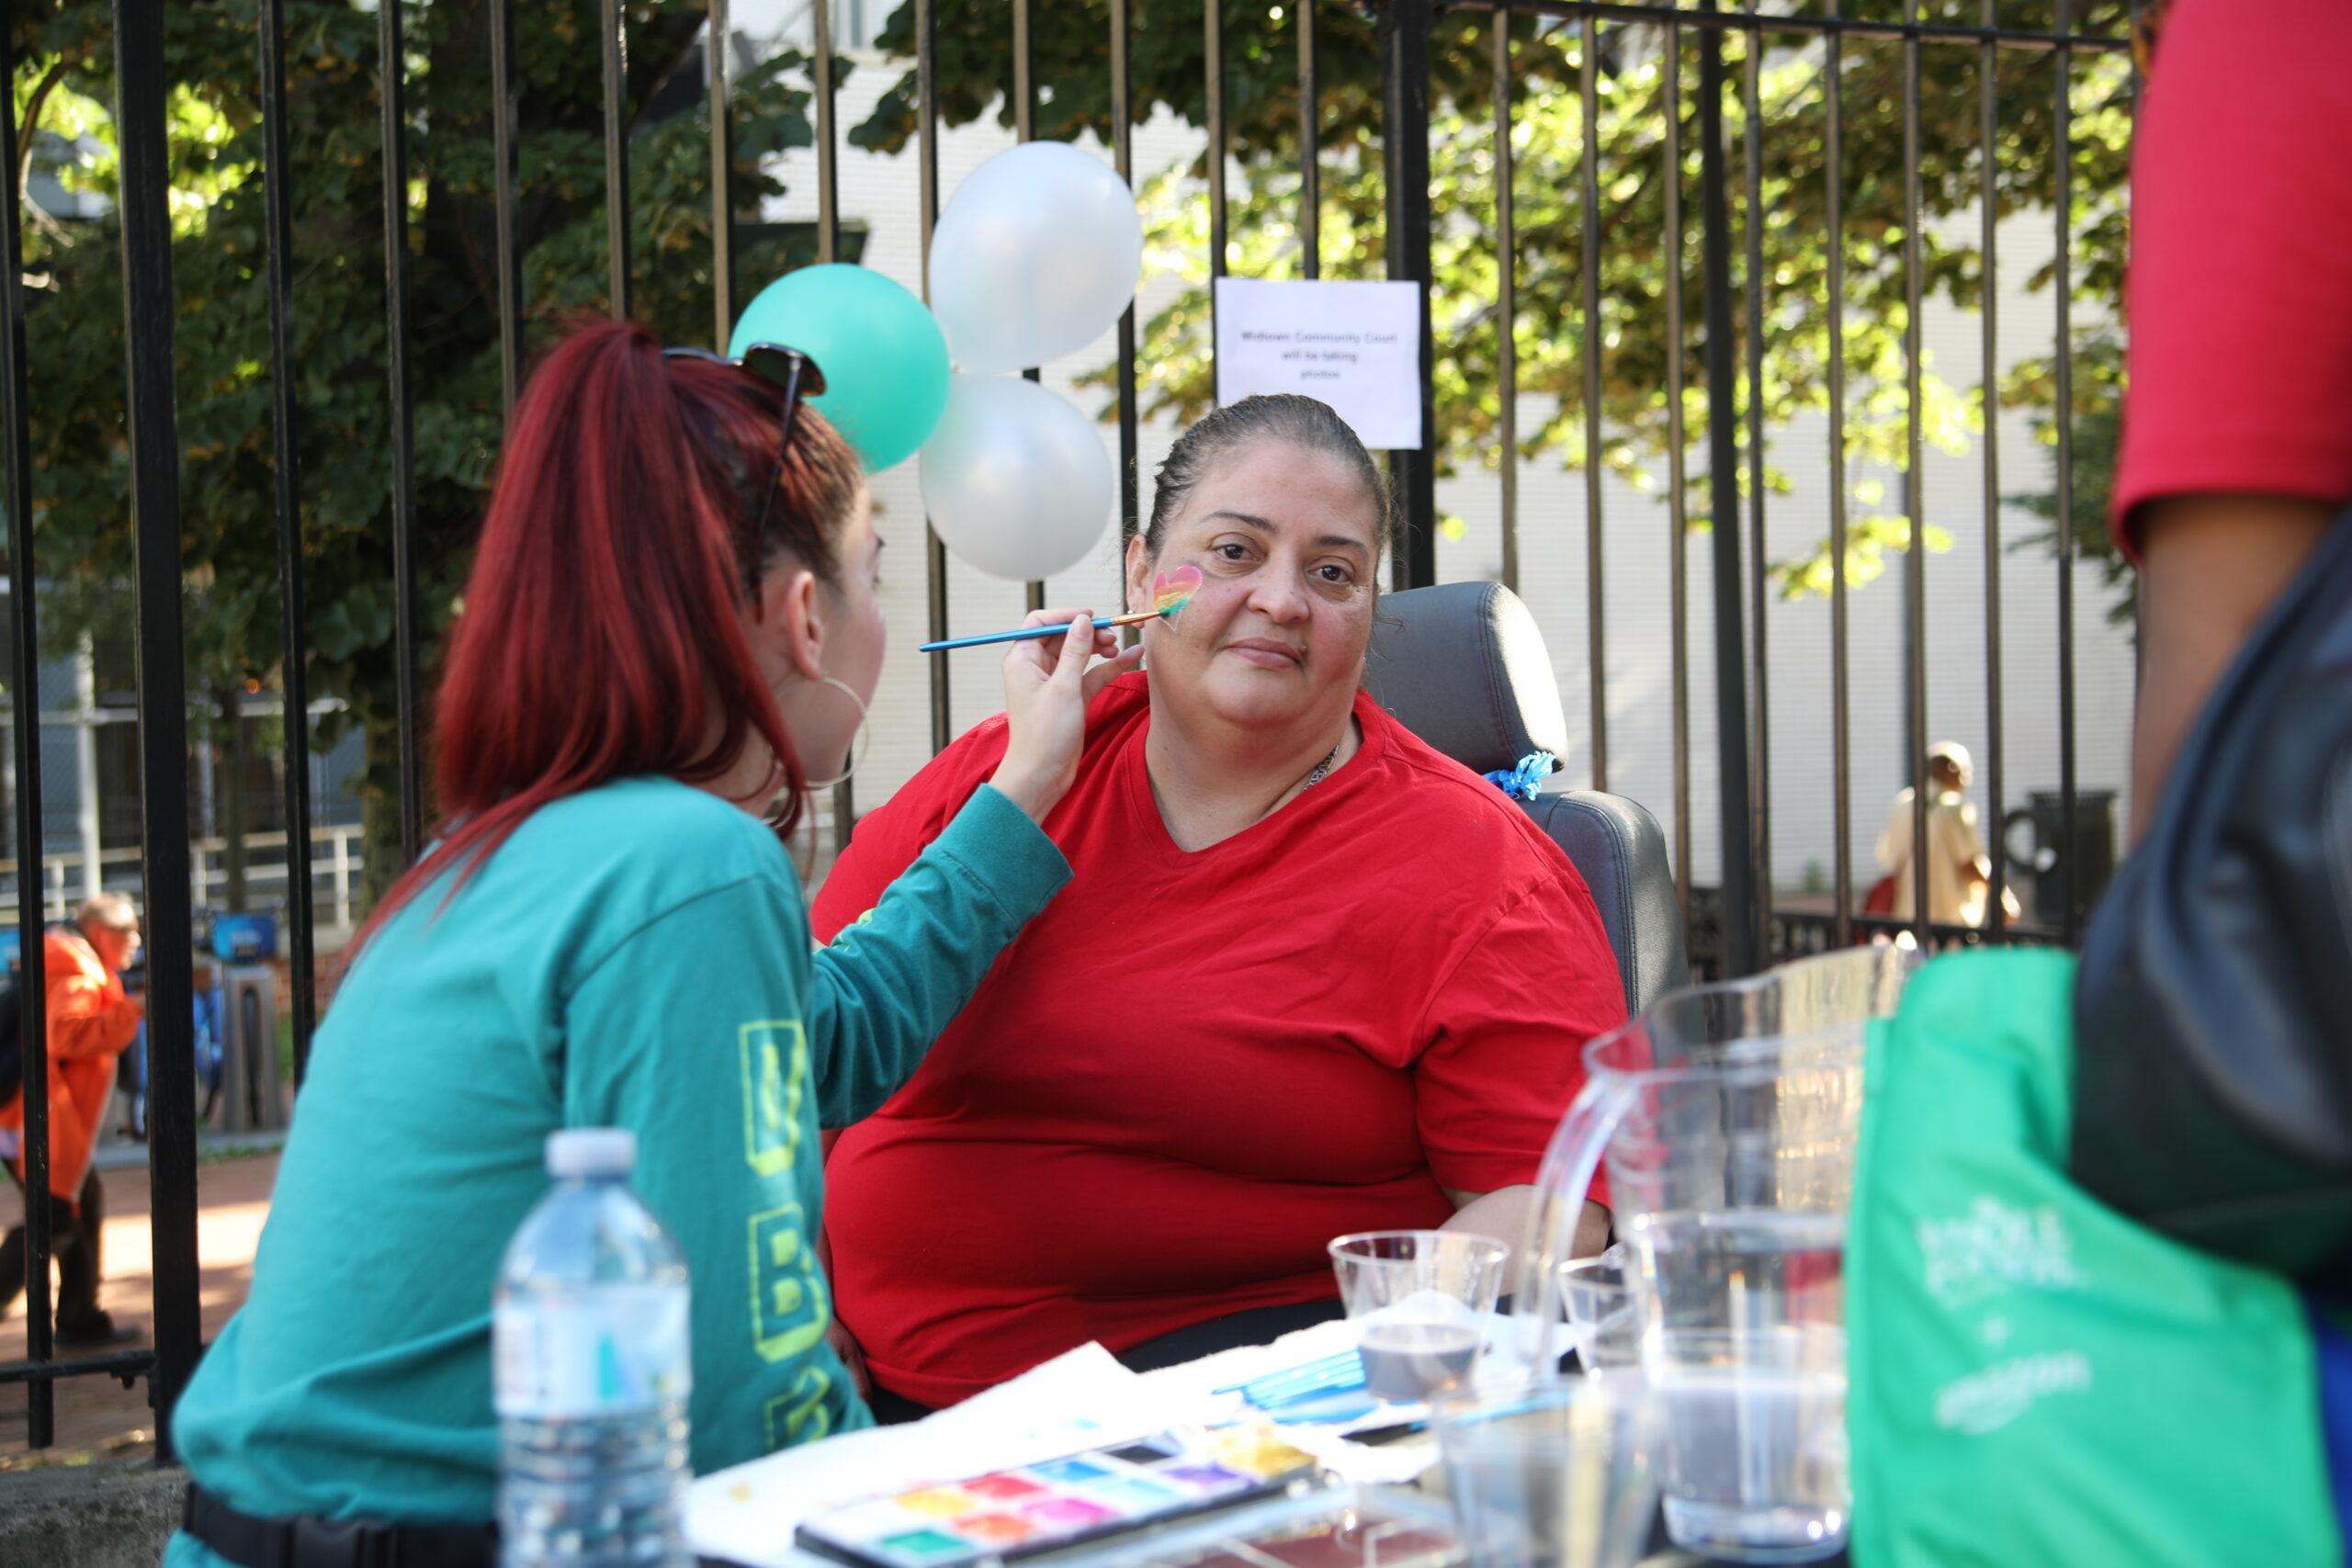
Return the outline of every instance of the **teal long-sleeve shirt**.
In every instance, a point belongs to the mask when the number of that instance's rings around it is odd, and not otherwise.
[[[825,1337],[831,1301],[814,1252],[823,1194],[818,1130],[865,1115],[904,1081],[1006,944],[1069,876],[1064,857],[1020,809],[985,787],[860,926],[814,954],[798,879],[772,831],[714,796],[668,780],[640,778],[569,797],[536,812],[461,888],[430,888],[379,931],[344,982],[317,1039],[244,1304],[206,1356],[178,1406],[174,1436],[196,1480],[243,1512],[464,1523],[492,1517],[497,1465],[489,1348],[492,1282],[505,1242],[545,1190],[544,1136],[560,1126],[624,1125],[639,1134],[636,1189],[683,1242],[693,1286],[693,1466],[700,1473],[871,1421]],[[198,1565],[212,1556],[180,1537],[165,1561]]]

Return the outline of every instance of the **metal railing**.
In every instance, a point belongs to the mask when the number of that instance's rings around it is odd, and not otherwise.
[[[161,0],[124,0],[115,7],[114,54],[128,395],[129,500],[132,520],[141,778],[142,885],[149,889],[189,885],[189,833],[183,791],[188,751],[183,627],[174,335],[164,15]],[[26,1203],[28,1358],[0,1369],[0,1381],[28,1384],[28,1445],[44,1448],[53,1439],[53,1382],[75,1375],[149,1376],[159,1419],[165,1421],[200,1352],[194,1100],[192,908],[175,898],[151,899],[147,912],[149,1008],[154,1022],[150,1131],[154,1344],[152,1350],[61,1361],[55,1358],[51,1314],[49,1207],[43,1201]],[[6,503],[11,581],[37,583],[17,126],[13,106],[0,130],[0,162],[9,184],[0,226],[0,443],[6,454]],[[47,1054],[37,1048],[23,1053],[24,1189],[32,1195],[47,1191],[50,1156]],[[37,704],[18,702],[12,725],[17,769],[17,843],[39,844],[42,817]],[[40,656],[34,592],[16,596],[9,686],[14,693],[36,692]],[[22,1036],[28,1043],[45,1039],[42,944],[22,944]],[[30,933],[42,925],[43,890],[38,878],[19,879],[17,929]],[[0,31],[0,73],[16,80],[11,29]],[[308,930],[296,933],[298,961],[308,964]],[[303,788],[305,769],[290,768],[292,788]]]
[[[1880,926],[1926,929],[1925,876],[1919,908],[1898,921],[1866,921],[1851,907],[1847,537],[1844,484],[1832,484],[1834,906],[1825,916],[1775,910],[1770,858],[1761,400],[1764,353],[1774,322],[1736,287],[1725,99],[1738,96],[1747,141],[1745,210],[1762,199],[1758,137],[1758,46],[1766,39],[1817,40],[1833,80],[1848,41],[1887,40],[1904,56],[1905,516],[1922,537],[1920,58],[1926,50],[2002,53],[2047,63],[2056,158],[2057,654],[2062,787],[2070,824],[2075,792],[2069,366],[2070,88],[2078,57],[2125,49],[2126,39],[2075,32],[2069,0],[2052,0],[2052,26],[2000,26],[1995,0],[1983,0],[1977,25],[1922,18],[1918,0],[1903,0],[1901,18],[1849,18],[1809,0],[1788,11],[1552,0],[1474,0],[1457,10],[1490,10],[1499,254],[1515,259],[1511,17],[1529,14],[1573,24],[1580,40],[1581,197],[1589,214],[1600,203],[1599,150],[1592,144],[1603,29],[1657,29],[1676,69],[1667,72],[1661,157],[1676,176],[1665,181],[1668,254],[1679,259],[1693,215],[1683,210],[1681,171],[1696,140],[1709,550],[1723,886],[1690,887],[1692,796],[1687,468],[1683,354],[1666,366],[1676,863],[1694,924],[1721,970],[1746,973],[1783,951],[1849,942]],[[183,799],[187,751],[164,0],[113,0],[119,213],[129,395],[128,494],[135,556],[142,847],[136,852],[146,889],[187,887],[200,897],[212,882]],[[28,1359],[0,1368],[0,1381],[28,1384],[30,1442],[53,1440],[52,1389],[59,1379],[88,1374],[150,1377],[167,1458],[171,1413],[198,1358],[190,908],[175,898],[150,898],[151,1154],[155,1324],[153,1348],[107,1357],[59,1359],[51,1339],[46,1206],[28,1203]],[[377,5],[399,805],[404,854],[413,857],[425,827],[421,762],[422,563],[410,289],[411,124],[401,0]],[[309,651],[304,628],[285,0],[259,0],[275,516],[288,755],[302,755]],[[1430,0],[1388,0],[1379,14],[1388,276],[1429,285],[1432,279]],[[33,583],[36,547],[17,145],[13,113],[0,125],[0,167],[11,184],[0,220],[0,443],[11,577]],[[495,256],[491,266],[503,404],[511,411],[525,373],[525,283],[514,0],[488,0]],[[627,22],[623,0],[598,0],[611,310],[631,310]],[[1435,581],[1440,411],[1428,311],[1419,347],[1423,444],[1390,456],[1405,510],[1391,574],[1397,588]],[[709,50],[713,340],[723,349],[736,305],[729,51]],[[1606,788],[1610,761],[1603,497],[1597,460],[1585,474],[1585,591],[1592,784]],[[927,295],[930,236],[940,210],[940,0],[911,0],[917,196]],[[1223,0],[1204,0],[1207,272],[1227,268],[1226,20]],[[1989,375],[1984,445],[1989,785],[2003,800],[1999,457]],[[837,255],[840,142],[830,6],[812,8],[819,260]],[[1319,102],[1316,0],[1295,5],[1305,273],[1321,273]],[[1594,222],[1581,237],[1578,321],[1588,454],[1602,439],[1599,296],[1603,242]],[[1120,320],[1114,379],[1123,525],[1139,515],[1136,312]],[[1916,777],[1926,777],[1927,721],[1924,549],[1907,550],[1907,749]],[[312,875],[286,880],[297,1065],[306,1058],[314,1013]],[[1133,180],[1130,0],[1112,0],[1102,48],[1107,51],[1109,152]],[[1839,93],[1827,93],[1827,291],[1830,320],[1847,313]],[[13,724],[17,843],[39,843],[42,805],[36,705],[21,704]],[[1012,120],[1024,140],[1035,133],[1031,0],[1005,0],[1012,46]],[[44,1055],[25,1054],[26,1185],[46,1185],[48,1111]],[[33,691],[40,645],[32,593],[19,596],[11,647],[11,690]],[[1829,333],[1829,453],[1840,462],[1848,417],[1842,327]],[[926,529],[928,629],[948,636],[948,571],[935,532]],[[17,924],[35,931],[59,907],[44,878],[19,880]],[[1519,528],[1515,464],[1505,461],[1501,489],[1503,560],[1514,575]],[[1689,302],[1679,263],[1664,268],[1659,308],[1680,345]],[[25,1038],[42,1039],[40,944],[25,946]],[[934,749],[953,733],[945,661],[931,666],[930,728]],[[1514,443],[1518,379],[1512,351],[1499,353],[1501,439]],[[333,908],[348,924],[347,839],[335,829]],[[306,768],[286,768],[287,820],[311,818]],[[1996,856],[1991,929],[1947,940],[2004,940]],[[1988,147],[2001,130],[1988,68],[1981,110]],[[1987,159],[1982,246],[1995,247],[1994,174]],[[846,784],[831,803],[836,836],[846,837],[854,811]],[[1696,114],[1685,120],[1684,50],[1696,51]],[[1989,360],[1996,300],[1986,264],[1982,305]],[[1749,40],[1736,82],[1725,69],[1724,39]],[[707,0],[712,36],[728,36],[728,0]],[[1926,800],[1916,817],[1914,863],[1925,861]],[[10,32],[0,28],[0,69],[13,82]],[[2061,940],[2072,940],[2078,899],[2066,899]],[[1757,224],[1748,225],[1747,263],[1760,267]],[[1501,303],[1512,301],[1513,265],[1501,267]]]
[[[345,936],[355,929],[364,829],[356,824],[312,827],[309,859],[313,911],[321,881],[325,884],[329,931]],[[288,835],[280,830],[246,834],[243,842],[247,853],[277,851],[277,858],[249,861],[243,873],[251,897],[265,906],[277,902],[291,907],[290,867],[284,855]],[[85,856],[76,850],[43,854],[40,881],[45,917],[51,923],[67,919],[87,886]],[[219,837],[191,840],[191,903],[197,908],[215,908],[231,883],[228,841]],[[108,867],[139,867],[141,852],[130,847],[99,852],[100,886],[135,886],[135,878],[117,878],[110,884],[104,872]],[[17,861],[0,857],[0,881],[12,887],[20,869]]]

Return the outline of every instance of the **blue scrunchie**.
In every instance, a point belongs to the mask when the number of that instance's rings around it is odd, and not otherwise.
[[[1483,776],[1514,799],[1532,801],[1537,796],[1540,782],[1558,766],[1558,760],[1552,752],[1538,750],[1521,759],[1514,769],[1487,772]]]

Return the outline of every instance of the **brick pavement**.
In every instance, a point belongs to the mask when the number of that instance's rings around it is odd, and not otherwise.
[[[199,1215],[198,1240],[203,1334],[209,1342],[243,1301],[278,1162],[275,1154],[222,1159],[198,1167]],[[143,1456],[153,1450],[153,1420],[144,1379],[130,1391],[114,1379],[83,1377],[58,1383],[56,1447],[38,1454],[28,1451],[25,1393],[21,1386],[0,1388],[0,1471],[93,1458]],[[107,1208],[101,1302],[119,1321],[152,1330],[148,1173],[144,1165],[103,1172]],[[26,1321],[21,1298],[0,1321],[0,1361],[21,1359],[26,1354]],[[12,1187],[0,1181],[0,1230],[17,1222],[19,1200]],[[150,1333],[135,1343],[153,1344]]]

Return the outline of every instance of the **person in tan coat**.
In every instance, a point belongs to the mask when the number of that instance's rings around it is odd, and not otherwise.
[[[66,1348],[114,1343],[136,1332],[119,1329],[98,1303],[104,1192],[93,1164],[96,1141],[112,1095],[119,1057],[134,1040],[144,1012],[139,1000],[127,995],[119,976],[136,957],[141,943],[137,914],[129,898],[103,893],[85,902],[73,927],[51,930],[44,937],[51,1235],[60,1276],[55,1318],[58,1344]],[[26,1284],[26,1232],[20,1224],[0,1240],[0,1311],[5,1311]],[[21,1131],[24,1106],[21,1087],[0,1111],[0,1130]],[[10,1174],[21,1190],[25,1179],[21,1150],[7,1162]]]

